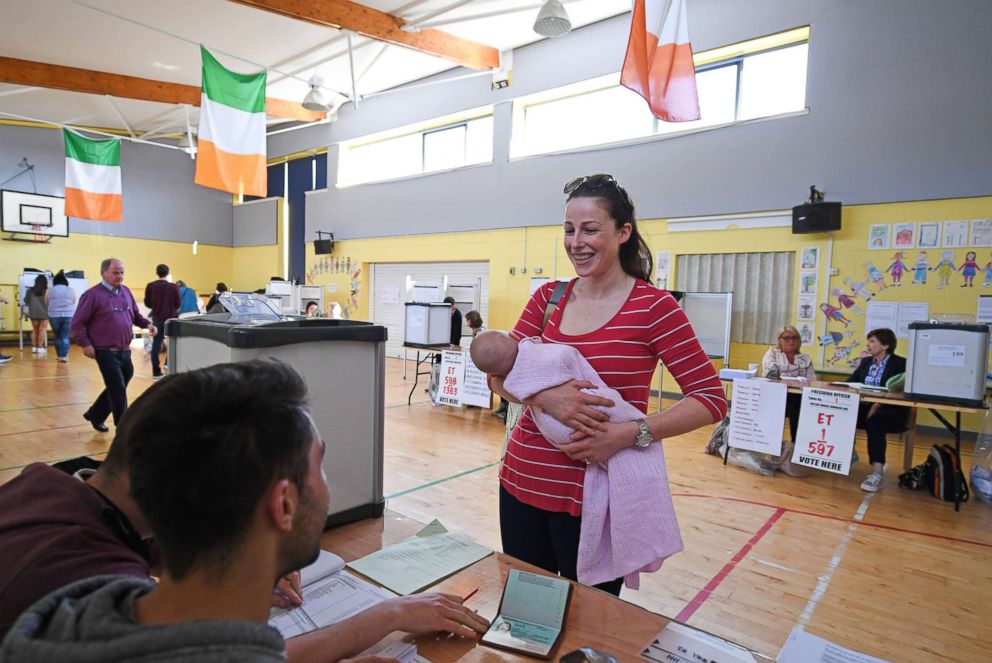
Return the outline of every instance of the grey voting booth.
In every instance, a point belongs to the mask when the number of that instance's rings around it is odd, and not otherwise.
[[[224,293],[220,302],[229,312],[167,321],[166,331],[169,341],[169,365],[173,371],[185,371],[220,363],[272,357],[285,362],[302,375],[308,387],[311,414],[328,448],[323,466],[331,488],[331,499],[326,522],[328,526],[381,515],[384,507],[383,482],[384,347],[387,336],[385,327],[371,323],[345,320],[285,318],[274,304],[262,296],[240,293]]]

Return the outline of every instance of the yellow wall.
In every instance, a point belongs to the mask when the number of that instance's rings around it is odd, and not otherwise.
[[[489,327],[508,329],[514,324],[529,295],[529,285],[535,266],[542,269],[541,276],[567,278],[575,275],[562,247],[560,230],[558,226],[336,241],[333,256],[315,256],[309,246],[307,256],[308,282],[335,286],[336,292],[325,291],[325,301],[338,301],[353,319],[368,319],[369,268],[372,263],[474,261],[489,261]],[[871,259],[883,272],[892,261],[893,251],[871,251],[866,248],[869,224],[983,218],[992,217],[992,197],[844,207],[842,230],[834,233],[832,262],[837,275],[829,276],[827,235],[793,235],[790,228],[730,229],[721,231],[669,233],[666,220],[646,220],[639,224],[652,251],[669,250],[673,254],[672,287],[676,288],[677,256],[681,254],[792,251],[796,253],[795,283],[782,285],[792,290],[793,318],[782,323],[797,324],[795,310],[799,295],[800,253],[805,246],[820,247],[816,304],[826,301],[831,288],[843,287],[843,277],[852,276],[855,281],[868,280],[865,262]],[[976,288],[961,288],[962,278],[956,273],[949,288],[938,289],[934,271],[925,287],[911,285],[912,273],[904,277],[902,288],[890,288],[875,296],[881,301],[929,301],[931,318],[942,313],[963,313],[974,317],[979,293],[992,294],[992,290],[981,288],[982,274],[976,277]],[[850,330],[859,344],[848,359],[853,362],[864,347],[864,315],[847,310],[850,327],[831,321],[826,330]],[[759,361],[767,345],[731,344],[731,367]],[[976,249],[980,266],[992,259],[992,248]],[[823,315],[819,311],[813,323],[816,336],[823,332]],[[815,344],[805,348],[820,366],[820,347]],[[966,417],[965,425],[973,431],[981,424],[978,416]],[[960,265],[967,249],[955,250],[956,265]],[[850,367],[841,361],[833,369],[844,374]],[[910,265],[917,255],[915,249],[903,259]],[[920,423],[937,424],[927,413]],[[677,387],[670,380],[665,383],[666,391]],[[899,350],[902,355],[907,349],[903,338]],[[857,304],[864,311],[866,303],[858,298]],[[835,296],[828,299],[836,306]]]

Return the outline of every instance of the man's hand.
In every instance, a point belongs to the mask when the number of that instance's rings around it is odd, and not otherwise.
[[[596,431],[604,432],[607,430],[605,424],[609,419],[608,415],[592,406],[613,407],[614,401],[581,391],[587,388],[594,388],[598,386],[588,381],[573,380],[562,385],[544,390],[533,396],[528,402],[535,405],[560,422],[586,436],[594,435]]]
[[[83,355],[91,359],[95,359],[96,354],[94,346],[86,346],[82,348]]]
[[[148,331],[153,337],[157,335],[157,331],[158,331],[155,325],[150,323],[147,328]]]
[[[392,599],[387,602],[391,613],[391,625],[397,630],[415,634],[443,631],[467,637],[474,637],[487,631],[490,622],[462,604],[462,598],[456,595],[436,593],[414,595]]]
[[[281,578],[276,586],[271,603],[272,607],[289,609],[303,604],[300,582],[300,575],[299,571],[294,571]]]

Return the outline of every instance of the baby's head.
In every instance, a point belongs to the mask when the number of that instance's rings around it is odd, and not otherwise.
[[[473,362],[479,370],[491,375],[506,376],[512,368],[517,356],[517,343],[506,333],[494,330],[490,330],[479,333],[471,342],[470,353]]]

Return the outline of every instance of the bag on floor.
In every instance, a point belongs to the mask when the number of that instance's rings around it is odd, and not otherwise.
[[[948,444],[938,445],[934,444],[931,448],[925,465],[924,476],[927,488],[931,494],[943,501],[955,501],[955,475],[958,479],[959,489],[958,494],[960,502],[967,502],[970,496],[968,486],[964,475],[961,469],[960,460],[954,447]]]
[[[899,487],[914,490],[922,490],[927,489],[926,475],[927,471],[927,464],[925,463],[913,467],[906,472],[899,475]]]

